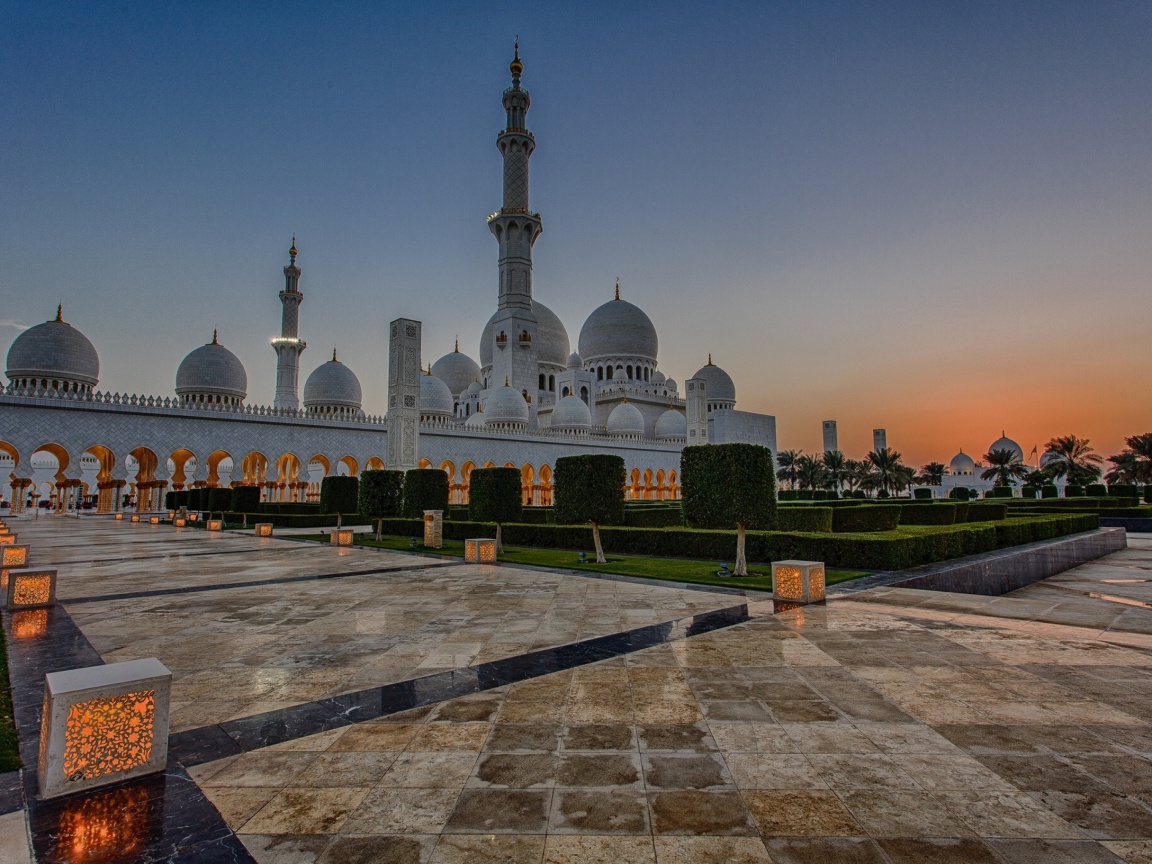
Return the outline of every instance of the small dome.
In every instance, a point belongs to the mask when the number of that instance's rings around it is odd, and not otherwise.
[[[90,341],[78,330],[62,320],[62,311],[58,309],[57,318],[30,328],[15,338],[8,351],[6,375],[12,382],[30,378],[28,386],[33,386],[30,379],[35,379],[35,386],[39,387],[41,381],[47,380],[49,389],[53,387],[53,381],[75,383],[83,390],[89,390],[97,385],[100,367],[98,354]]]
[[[551,427],[558,430],[590,429],[592,424],[590,409],[578,396],[570,395],[559,400],[553,410],[551,420]]]
[[[996,450],[1009,450],[1014,452],[1018,460],[1023,461],[1024,456],[1023,451],[1019,444],[1005,436],[1002,431],[1002,436],[991,444],[986,452],[990,453]]]
[[[975,461],[961,450],[957,455],[953,457],[949,464],[949,472],[954,475],[962,475],[973,474],[975,469]]]
[[[539,363],[546,363],[563,367],[566,363],[570,350],[569,338],[563,324],[555,313],[539,301],[533,300],[532,309],[537,322],[536,354]],[[489,320],[482,333],[480,348],[480,363],[483,368],[489,368],[492,364],[493,338],[497,311]]]
[[[654,371],[651,376],[651,383],[657,385],[661,385],[666,383],[666,377],[663,373],[659,371]]]
[[[419,403],[421,415],[449,416],[453,415],[453,396],[445,382],[433,375],[423,373],[420,377],[420,398]]]
[[[607,425],[608,434],[623,435],[644,435],[645,427],[643,415],[636,406],[625,401],[613,409],[608,418]]]
[[[457,345],[457,350],[442,357],[432,365],[432,374],[446,384],[453,395],[457,395],[468,389],[469,385],[480,380],[482,371],[473,359],[459,352]]]
[[[522,424],[527,424],[529,416],[529,411],[527,403],[520,392],[509,386],[504,386],[495,390],[488,398],[484,406],[484,416],[486,425],[501,423]]]
[[[316,410],[341,409],[359,413],[362,406],[362,392],[360,382],[350,368],[336,359],[334,354],[333,359],[316,368],[309,376],[304,386],[302,400],[306,409]]]
[[[184,358],[177,370],[175,392],[186,401],[197,401],[214,402],[215,398],[202,399],[197,397],[218,397],[225,402],[242,402],[246,396],[247,378],[243,365],[233,353],[218,342],[215,332],[213,341],[195,349]]]
[[[471,395],[478,394],[482,392],[482,387],[479,381],[474,381],[467,386],[466,392]]]
[[[567,359],[566,368],[569,369],[581,369],[583,366],[583,361],[581,355],[576,352],[572,352]]]
[[[672,391],[676,391],[678,386],[676,381],[671,378],[667,378],[664,383],[667,388]]]
[[[729,375],[721,367],[712,364],[709,354],[709,363],[695,373],[694,378],[700,378],[705,380],[705,391],[707,402],[711,403],[720,402],[735,402],[736,396],[734,383]]]
[[[464,423],[465,428],[474,429],[481,429],[484,427],[486,416],[483,412],[477,411],[469,416]]]
[[[602,358],[637,358],[655,361],[658,353],[658,336],[655,328],[648,316],[638,307],[617,297],[594,310],[587,318],[581,330],[579,340],[579,353],[585,361],[590,362]]]
[[[673,409],[669,409],[658,418],[655,425],[655,438],[686,438],[687,429],[686,416],[682,413]]]

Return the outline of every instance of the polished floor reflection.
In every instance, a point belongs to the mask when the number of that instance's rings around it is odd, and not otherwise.
[[[1132,538],[1130,549],[1000,599],[885,588],[775,615],[770,601],[750,600],[733,614],[733,597],[536,572],[447,566],[425,559],[280,544],[261,549],[254,538],[167,537],[84,526],[98,535],[103,565],[63,543],[51,554],[72,558],[63,608],[106,662],[150,651],[173,658],[187,718],[209,718],[175,737],[225,729],[262,709],[307,711],[355,681],[466,674],[493,660],[511,663],[549,646],[605,638],[621,641],[615,654],[551,672],[543,664],[515,682],[489,686],[318,731],[248,741],[239,753],[173,767],[217,810],[227,831],[202,842],[203,860],[253,860],[267,864],[352,862],[595,862],[663,864],[674,862],[994,862],[1152,863],[1152,609],[1152,541]],[[214,590],[103,601],[96,597],[207,585]],[[166,836],[145,795],[132,810],[153,835]],[[308,575],[362,572],[408,564],[412,571],[305,579]],[[648,632],[651,643],[628,642],[623,631]],[[50,619],[46,639],[63,626]]]

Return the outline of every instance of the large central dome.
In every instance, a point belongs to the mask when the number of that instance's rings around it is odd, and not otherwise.
[[[93,345],[81,332],[62,320],[62,312],[58,310],[57,318],[32,327],[19,335],[11,344],[7,357],[7,377],[19,386],[34,387],[60,388],[61,384],[74,385],[86,392],[97,385],[99,376],[99,357]]]
[[[212,342],[196,348],[184,358],[177,370],[175,391],[184,402],[227,404],[241,404],[246,397],[247,379],[243,365],[234,354],[218,342],[216,332]]]
[[[655,362],[658,354],[658,338],[656,329],[646,314],[638,307],[617,297],[594,310],[586,320],[581,330],[579,340],[579,352],[585,363],[611,358],[643,359]]]
[[[538,362],[564,367],[570,352],[569,338],[562,322],[554,312],[542,303],[533,299],[533,312],[537,321],[537,335],[536,346]],[[497,312],[489,319],[483,331],[480,346],[480,365],[484,368],[491,367],[492,361],[494,324]]]

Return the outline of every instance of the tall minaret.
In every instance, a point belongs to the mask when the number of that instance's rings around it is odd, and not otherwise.
[[[279,294],[282,304],[282,329],[280,337],[273,340],[273,348],[277,355],[277,376],[274,403],[276,409],[299,409],[300,404],[298,392],[299,360],[300,355],[306,347],[306,343],[298,338],[298,315],[303,296],[298,287],[301,270],[296,264],[297,251],[294,237],[289,251],[291,263],[284,267],[285,287]]]
[[[530,105],[530,94],[519,85],[523,66],[519,57],[517,40],[514,58],[509,67],[513,85],[504,91],[502,101],[507,117],[506,128],[498,134],[497,145],[504,161],[503,182],[503,207],[487,219],[489,227],[499,244],[499,306],[492,331],[493,349],[492,387],[503,381],[525,394],[529,402],[530,428],[536,425],[535,396],[538,392],[537,321],[532,309],[532,246],[542,230],[540,216],[529,209],[529,161],[535,147],[534,135],[526,128],[526,115]]]

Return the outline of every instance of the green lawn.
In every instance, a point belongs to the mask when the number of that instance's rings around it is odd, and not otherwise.
[[[18,741],[13,714],[13,708],[7,663],[5,638],[2,629],[0,629],[0,773],[16,770],[22,766],[18,750]]]
[[[581,563],[577,551],[505,546],[501,561],[505,562],[581,571],[612,574],[727,587],[771,591],[770,567],[766,565],[750,565],[750,570],[761,575],[742,578],[716,576],[720,562],[612,554],[606,555],[607,564],[594,564],[594,555],[589,551],[587,563]],[[463,557],[464,545],[462,541],[445,540],[441,550],[429,549],[420,544],[412,548],[410,537],[384,536],[380,542],[357,535],[356,545],[398,550],[426,552]],[[828,585],[867,575],[865,571],[830,570],[826,574]],[[295,535],[303,539],[328,541],[326,535]],[[729,569],[735,562],[729,559]]]

